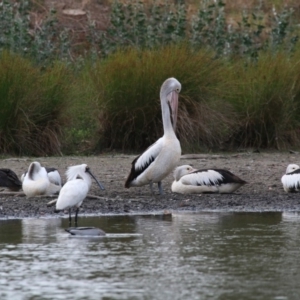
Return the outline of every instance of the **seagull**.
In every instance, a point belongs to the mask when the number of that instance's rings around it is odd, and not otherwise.
[[[143,153],[134,159],[132,163],[131,171],[125,183],[125,188],[136,187],[143,186],[149,184],[153,195],[153,183],[158,183],[159,194],[162,195],[163,191],[161,182],[176,166],[180,160],[181,152],[181,148],[180,143],[175,134],[178,106],[178,96],[181,90],[181,84],[176,78],[169,78],[161,85],[160,96],[164,134],[164,135],[153,144]]]
[[[300,191],[300,167],[296,164],[290,164],[287,166],[286,173],[286,174],[282,176],[281,181],[283,185],[284,190],[287,192],[296,192]]]
[[[52,167],[45,167],[46,170],[48,174],[48,179],[49,177],[50,182],[56,185],[62,186],[62,180],[60,175],[57,169]],[[21,175],[21,180],[23,183],[27,171]]]
[[[69,167],[66,173],[67,181],[61,189],[56,203],[56,207],[55,212],[58,212],[62,210],[69,209],[69,222],[71,225],[71,208],[75,206],[76,207],[75,220],[75,224],[77,224],[77,221],[79,209],[84,199],[85,199],[92,184],[91,178],[92,176],[99,186],[101,190],[105,190],[103,186],[96,178],[92,173],[89,167],[85,164]]]
[[[22,187],[25,194],[28,198],[36,196],[48,196],[52,194],[54,194],[60,191],[61,187],[61,186],[51,183],[49,179],[48,174],[45,168],[41,166],[42,165],[38,162],[32,162],[29,167],[28,170],[25,175],[23,180]]]
[[[0,171],[0,187],[6,188],[10,190],[11,191],[19,191],[22,187],[22,183],[19,179],[15,172],[10,169],[5,168],[1,168]]]
[[[174,192],[183,194],[212,193],[232,193],[247,182],[238,177],[227,170],[221,169],[208,169],[198,170],[189,165],[183,165],[176,168],[174,172],[174,182],[172,183],[171,190]]]
[[[101,236],[105,236],[106,234],[104,231],[98,228],[94,227],[71,227],[64,230],[74,236],[88,236],[92,237]]]

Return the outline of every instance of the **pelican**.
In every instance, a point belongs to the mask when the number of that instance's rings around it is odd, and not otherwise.
[[[105,236],[106,234],[104,231],[98,228],[94,227],[71,227],[64,230],[66,231],[72,235],[77,236],[91,236],[89,237],[95,236],[93,237],[101,236]]]
[[[11,169],[1,168],[0,171],[0,187],[6,188],[10,190],[11,191],[17,191],[21,189],[22,188],[22,184],[17,175]]]
[[[54,185],[62,186],[62,180],[60,175],[57,169],[52,167],[45,167],[46,171],[47,171],[48,177],[51,183],[56,184]],[[21,175],[21,180],[23,183],[27,171]]]
[[[232,193],[246,183],[246,182],[230,172],[226,170],[222,169],[209,169],[199,170],[195,169],[189,165],[183,165],[176,168],[174,172],[174,182],[172,183],[171,190],[174,192],[184,194],[211,193]]]
[[[160,138],[143,153],[133,160],[131,171],[125,183],[125,188],[136,187],[149,184],[153,195],[153,183],[157,183],[160,195],[162,195],[163,191],[161,182],[176,166],[180,160],[181,152],[180,142],[177,138],[175,133],[177,117],[178,103],[178,96],[181,89],[181,85],[177,79],[173,78],[169,78],[161,85],[160,96],[164,134],[161,138]]]
[[[290,164],[287,166],[286,173],[286,174],[282,176],[281,181],[283,185],[284,190],[287,192],[298,192],[300,189],[300,167],[296,164]]]
[[[96,178],[91,172],[89,167],[85,164],[69,167],[66,173],[67,181],[62,188],[57,199],[55,212],[58,212],[62,210],[69,209],[69,222],[71,225],[71,208],[76,206],[75,220],[75,224],[77,224],[77,220],[78,216],[79,208],[86,197],[91,186],[92,182],[90,177],[93,177],[101,189],[104,190],[103,186]]]
[[[49,179],[48,174],[45,168],[41,166],[42,165],[38,162],[32,162],[29,167],[28,170],[25,175],[24,178],[22,185],[23,190],[25,194],[29,199],[29,197],[40,196],[48,196],[57,192],[61,190],[61,186],[51,183]]]

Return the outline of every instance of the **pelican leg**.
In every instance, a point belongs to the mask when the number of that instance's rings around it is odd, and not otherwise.
[[[151,194],[154,195],[153,187],[153,183],[151,182],[149,183]]]
[[[71,214],[71,208],[69,208],[69,225],[71,225],[71,219],[72,221]]]
[[[75,217],[75,226],[77,227],[78,216],[79,208],[79,207],[76,208]]]
[[[162,182],[160,180],[158,183],[159,194],[161,195],[165,194],[163,192],[162,186]]]

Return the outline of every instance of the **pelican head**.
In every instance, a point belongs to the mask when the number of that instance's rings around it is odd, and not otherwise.
[[[178,108],[178,96],[181,90],[181,85],[179,81],[177,79],[173,78],[169,78],[162,84],[160,92],[160,97],[162,101],[166,101],[170,111],[170,114],[172,125],[175,132],[176,127]]]
[[[101,190],[104,190],[104,188],[102,184],[98,181],[91,171],[87,164],[80,164],[82,165],[78,165],[70,167],[69,167],[66,173],[67,179],[68,181],[78,179],[82,179],[86,181],[88,184],[90,188],[91,185],[91,176],[96,181]]]
[[[184,165],[177,167],[174,172],[174,178],[176,181],[180,180],[181,177],[188,174],[194,172],[192,171],[196,171],[197,170],[192,167],[193,166],[187,165]]]
[[[286,173],[286,174],[290,173],[300,168],[297,164],[290,164],[287,166]]]

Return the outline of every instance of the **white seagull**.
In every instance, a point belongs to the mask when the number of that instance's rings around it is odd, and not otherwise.
[[[227,170],[221,169],[207,169],[199,170],[195,169],[189,165],[182,165],[184,166],[177,167],[174,172],[174,182],[172,183],[171,190],[174,192],[183,194],[212,193],[232,193],[247,182],[238,177]]]
[[[125,188],[142,186],[148,184],[150,185],[151,192],[153,193],[152,183],[158,183],[159,193],[163,194],[161,182],[176,166],[180,160],[181,152],[181,148],[180,143],[175,134],[178,106],[178,96],[181,89],[181,84],[176,78],[170,78],[165,81],[161,87],[160,94],[161,105],[164,135],[152,145],[142,154],[133,160],[131,171],[125,183]]]
[[[300,191],[300,167],[296,164],[289,164],[286,170],[286,174],[282,176],[281,181],[283,185],[284,190],[287,192],[296,192]]]
[[[91,172],[89,167],[85,164],[69,167],[66,173],[67,181],[62,188],[57,199],[55,212],[58,212],[62,210],[69,209],[69,222],[71,225],[71,208],[75,206],[76,207],[75,220],[75,224],[77,224],[77,220],[78,216],[79,208],[86,197],[92,184],[91,177],[93,177],[101,189],[104,190],[103,186],[96,178]]]
[[[62,186],[51,183],[49,179],[48,174],[45,168],[41,166],[42,165],[38,162],[32,162],[29,167],[28,170],[25,175],[23,180],[22,187],[25,194],[29,199],[29,197],[40,196],[48,196],[55,193],[60,191],[61,187]]]

